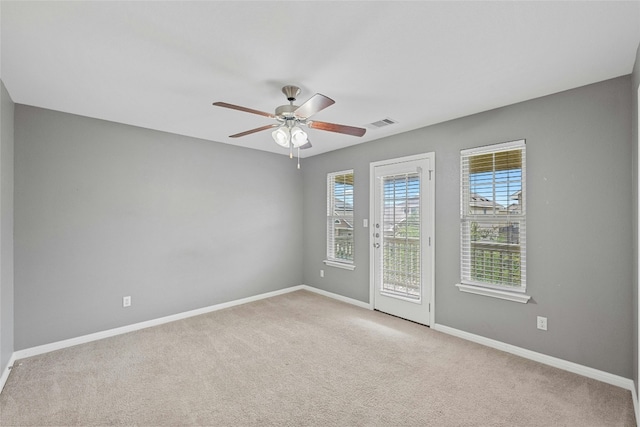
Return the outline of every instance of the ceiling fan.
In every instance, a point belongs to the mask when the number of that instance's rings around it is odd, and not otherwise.
[[[214,102],[212,105],[242,111],[275,119],[276,123],[263,126],[228,136],[233,139],[269,129],[276,128],[272,133],[272,137],[277,144],[285,148],[290,148],[290,157],[292,157],[293,148],[300,149],[310,148],[311,144],[308,139],[307,134],[301,127],[305,126],[309,128],[351,135],[360,137],[365,134],[366,129],[357,127],[325,122],[308,120],[311,116],[335,103],[332,99],[324,95],[317,93],[300,106],[293,105],[301,91],[299,87],[291,85],[283,86],[282,91],[290,104],[277,107],[274,114],[223,102]]]

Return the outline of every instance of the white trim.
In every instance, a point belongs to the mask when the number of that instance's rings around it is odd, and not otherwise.
[[[0,377],[0,394],[6,382],[16,360],[37,355],[64,348],[134,331],[223,309],[299,290],[305,290],[347,303],[361,308],[373,310],[372,304],[364,302],[302,284],[279,290],[186,312],[140,323],[40,346],[14,352],[10,358],[6,367]],[[433,323],[431,329],[474,342],[548,365],[607,383],[631,391],[637,420],[638,414],[638,401],[633,380],[557,358],[528,350],[443,325]]]
[[[640,426],[638,419],[638,397],[636,392],[635,385],[634,385],[631,390],[633,403],[635,416],[636,422],[636,427]]]
[[[640,191],[640,173],[637,172],[640,168],[640,85],[637,89],[636,104],[638,117],[637,118],[637,137],[636,146],[637,150],[636,167],[636,190],[637,214],[635,220],[637,229],[636,244],[640,243],[640,222],[638,217],[638,213],[640,213],[640,199],[639,195]],[[637,316],[638,320],[636,342],[637,346],[636,350],[637,354],[636,366],[637,374],[640,375],[640,316]],[[636,420],[636,425],[640,426],[639,407],[637,393],[634,386],[634,404]],[[636,307],[636,315],[640,305],[640,284],[636,275],[636,281],[635,286],[637,290],[637,295],[638,299]],[[636,271],[637,273],[640,263],[640,253],[637,253],[638,258],[635,260],[636,266]],[[639,377],[633,378],[636,382],[636,386],[640,386],[637,382],[640,381]]]
[[[525,294],[505,291],[500,290],[469,285],[463,284],[456,284],[455,286],[462,292],[463,292],[497,298],[526,304],[531,297]]]
[[[369,231],[370,231],[368,240],[369,246],[374,244],[373,233],[375,233],[375,198],[376,194],[375,175],[375,166],[383,164],[385,162],[379,161],[379,162],[370,162],[369,185],[369,220],[370,218]],[[369,279],[370,295],[369,300],[372,309],[375,309],[375,252],[371,246],[369,248]]]
[[[356,267],[354,264],[345,263],[328,260],[323,260],[324,264],[328,266],[330,266],[353,271]]]
[[[422,153],[414,155],[405,156],[398,158],[389,159],[371,162],[370,163],[370,168],[374,167],[379,166],[409,162],[417,160],[421,160],[426,158],[430,158],[433,154],[435,159],[435,152],[425,152],[427,153]]]
[[[440,324],[433,325],[434,330],[441,332],[496,349],[547,365],[590,378],[628,390],[632,392],[632,397],[635,393],[633,380],[565,360],[546,355],[491,339],[463,331]]]
[[[493,144],[477,147],[465,149],[460,150],[461,155],[469,156],[470,155],[508,151],[515,148],[520,148],[526,145],[526,139],[517,140],[501,143]]]
[[[244,304],[280,295],[300,290],[305,290],[357,306],[366,309],[372,309],[371,304],[322,290],[306,285],[297,285],[291,287],[254,296],[202,308],[125,326],[95,333],[69,339],[21,350],[14,352],[8,366],[11,366],[15,360],[30,357],[73,346],[91,342],[163,324]],[[0,378],[0,385],[3,385],[2,381],[5,381],[9,374],[9,369],[7,369]]]
[[[342,175],[353,174],[354,173],[354,169],[352,168],[350,169],[348,169],[340,171],[330,172],[326,174],[329,176],[338,176]]]
[[[164,317],[103,331],[56,342],[25,349],[14,352],[15,359],[20,359],[46,353],[53,351],[110,337],[155,326],[199,315],[204,314],[239,305],[303,289],[303,285],[299,285],[291,287],[241,299],[219,304]]]
[[[419,160],[428,159],[430,162],[430,169],[431,178],[429,181],[429,191],[432,195],[432,203],[429,209],[430,227],[428,234],[431,240],[431,271],[429,272],[431,283],[429,325],[435,325],[435,319],[436,304],[435,291],[436,286],[435,277],[435,265],[436,243],[435,222],[436,218],[435,213],[435,205],[436,201],[435,190],[435,177],[436,173],[435,151],[396,158],[370,162],[369,185],[369,218],[373,221],[369,224],[370,230],[374,227],[375,221],[375,205],[376,189],[375,168],[379,166],[397,164]],[[369,235],[369,258],[370,306],[374,310],[375,292],[375,252],[372,247],[375,242],[372,231]]]
[[[7,365],[2,372],[0,376],[0,393],[1,393],[7,381],[12,368],[14,363],[17,358],[16,357],[16,353],[12,353],[12,354],[8,361]]]
[[[355,226],[354,206],[352,206],[351,215],[346,215],[342,216],[336,215],[335,206],[335,201],[336,177],[350,174],[353,180],[355,176],[353,168],[347,170],[327,173],[327,186],[326,190],[327,198],[326,250],[326,255],[327,259],[324,263],[330,266],[353,270],[355,266],[350,267],[346,266],[354,262],[345,262],[342,266],[343,260],[337,260],[334,243],[336,239],[335,220],[339,218],[346,222],[350,222]],[[355,249],[355,238],[352,233],[351,240]],[[352,193],[351,198],[355,192],[355,186],[352,182]],[[346,203],[346,199],[342,202]]]
[[[373,310],[372,304],[363,302],[361,301],[323,290],[313,287],[306,285],[301,285],[300,288],[311,292],[319,294],[323,296],[338,300],[355,306],[366,309]]]
[[[473,237],[473,226],[484,222],[483,227],[489,227],[492,223],[494,228],[499,228],[509,222],[517,223],[518,236],[518,242],[506,245],[495,242],[489,242],[481,239],[474,244],[481,244],[480,249],[495,250],[504,253],[508,251],[511,257],[519,253],[520,258],[518,262],[519,277],[509,276],[508,283],[519,287],[521,292],[525,292],[526,288],[526,146],[525,139],[514,141],[461,150],[460,163],[460,281],[466,284],[477,284],[491,286],[486,280],[473,280],[473,274],[475,257]],[[509,210],[510,202],[503,202],[506,209],[506,215],[499,215],[494,211],[489,215],[481,215],[469,211],[474,191],[472,163],[474,158],[490,156],[493,160],[483,166],[481,172],[486,173],[493,171],[492,177],[487,177],[486,182],[482,184],[488,193],[490,186],[493,192],[493,196],[488,196],[493,202],[493,208],[499,205],[496,192],[508,191],[511,200],[514,190],[502,187],[496,174],[496,160],[495,155],[499,153],[512,153],[519,152],[520,172],[519,180],[521,197],[518,197],[520,205],[520,212],[516,213]],[[512,168],[509,160],[501,166]],[[489,267],[488,271],[493,271],[494,267]],[[486,293],[480,295],[497,296]],[[486,244],[491,246],[483,248]]]

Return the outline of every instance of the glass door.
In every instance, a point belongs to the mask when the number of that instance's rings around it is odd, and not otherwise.
[[[373,208],[374,216],[372,233],[374,305],[375,309],[426,325],[430,324],[430,310],[433,276],[433,255],[432,244],[433,212],[432,157],[425,157],[414,160],[379,162],[373,166],[374,204]]]

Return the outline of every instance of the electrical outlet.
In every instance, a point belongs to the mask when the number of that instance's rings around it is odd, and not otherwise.
[[[368,227],[368,219],[363,219],[363,227],[366,228]]]
[[[320,272],[320,277],[323,278],[324,278],[324,270],[321,269]]]
[[[538,316],[537,319],[537,327],[538,329],[546,331],[547,329],[547,318],[545,317]]]
[[[131,306],[131,296],[124,296],[122,301],[123,305],[123,307],[127,307]]]

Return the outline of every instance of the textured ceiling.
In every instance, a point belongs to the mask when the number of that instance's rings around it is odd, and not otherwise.
[[[314,147],[303,152],[303,157],[321,153],[631,73],[640,38],[640,2],[401,2],[397,1],[317,2],[112,2],[0,2],[1,29],[0,75],[14,102],[283,154],[289,153],[273,143],[269,130],[234,140],[227,136],[271,123],[269,118],[212,106],[217,100],[270,112],[287,101],[279,89],[287,83],[301,86],[300,103],[317,92],[333,98],[337,103],[313,117],[318,120],[369,128],[364,138],[313,130],[308,131]],[[367,124],[389,117],[398,123],[374,130]]]

